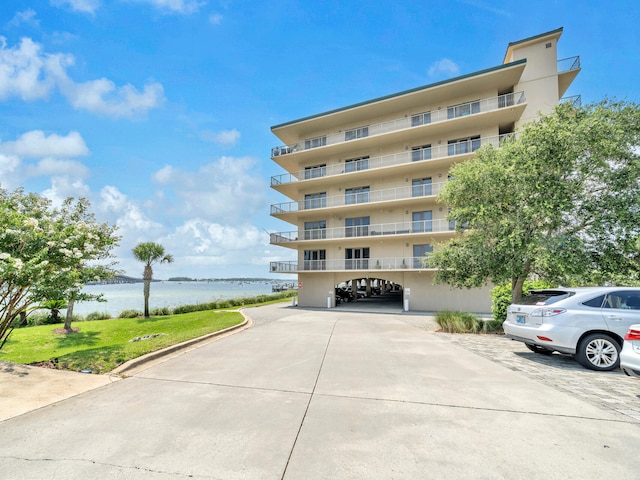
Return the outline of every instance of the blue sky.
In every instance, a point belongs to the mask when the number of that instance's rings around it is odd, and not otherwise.
[[[294,259],[293,251],[269,245],[268,231],[290,231],[293,226],[269,217],[269,204],[289,201],[269,188],[270,177],[284,172],[270,160],[270,149],[281,142],[270,132],[270,126],[501,64],[508,43],[564,26],[558,46],[560,58],[580,55],[583,69],[566,95],[581,95],[584,104],[609,96],[638,102],[640,2],[455,0],[410,1],[196,0],[7,0],[0,12],[0,187],[10,189],[21,187],[44,195],[57,202],[69,196],[87,196],[99,220],[118,225],[122,241],[116,252],[121,267],[127,274],[139,276],[143,267],[132,259],[131,248],[142,240],[160,242],[175,258],[174,264],[155,267],[157,279],[173,276],[210,277],[250,276],[269,277],[268,261]]]

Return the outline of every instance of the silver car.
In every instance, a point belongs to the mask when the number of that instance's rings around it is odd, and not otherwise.
[[[583,288],[562,288],[533,291],[520,302],[509,306],[506,321],[502,324],[507,338],[523,342],[533,353],[550,354],[555,351],[573,355],[576,360],[586,368],[601,371],[613,370],[619,367],[623,339],[631,325],[640,323],[640,288],[624,287],[587,287]]]
[[[640,377],[640,324],[635,324],[630,326],[628,331],[624,338],[624,342],[622,350],[620,353],[620,364],[622,369],[627,375],[635,377]]]

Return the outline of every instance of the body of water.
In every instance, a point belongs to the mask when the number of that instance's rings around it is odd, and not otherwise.
[[[272,294],[272,287],[278,283],[263,281],[244,281],[186,282],[163,281],[151,283],[149,305],[150,310],[163,307],[172,308],[182,305],[198,304],[227,299],[249,297],[266,294]],[[143,283],[128,283],[124,284],[89,285],[84,288],[84,292],[97,295],[102,293],[107,302],[89,301],[74,304],[74,314],[85,315],[91,312],[105,312],[116,318],[123,310],[144,310]]]

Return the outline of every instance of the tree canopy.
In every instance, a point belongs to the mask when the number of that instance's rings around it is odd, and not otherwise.
[[[619,277],[620,273],[638,271],[638,241],[640,229],[640,108],[636,103],[606,99],[583,107],[561,103],[552,113],[527,124],[514,135],[505,137],[498,149],[488,145],[477,150],[474,159],[452,166],[451,177],[438,198],[451,209],[449,218],[455,222],[460,235],[436,250],[429,259],[429,265],[439,269],[435,280],[461,287],[478,287],[490,282],[497,283],[511,282],[513,299],[518,300],[525,279],[534,277],[559,284],[601,283]]]
[[[67,199],[56,209],[48,199],[19,189],[11,192],[0,188],[0,348],[7,335],[11,324],[18,315],[39,302],[66,300],[70,302],[90,299],[80,292],[87,281],[109,278],[114,274],[110,260],[111,249],[117,245],[119,238],[115,234],[115,228],[105,223],[97,223],[86,199]]]

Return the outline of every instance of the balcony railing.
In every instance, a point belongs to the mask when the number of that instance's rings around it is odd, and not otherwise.
[[[307,139],[293,144],[274,147],[272,151],[272,157],[290,154],[300,151],[352,141],[358,139],[392,132],[428,124],[436,123],[461,117],[493,111],[526,102],[525,94],[521,91],[452,106],[438,110],[434,110],[396,119],[389,121],[360,127],[340,132]]]
[[[581,100],[581,95],[573,95],[575,96],[564,97],[559,100],[559,103],[563,104],[564,103],[568,103],[575,107],[579,107],[582,105]]]
[[[558,60],[557,65],[558,73],[560,73],[573,70],[580,69],[580,58],[578,55],[573,57],[566,58],[564,59]]]
[[[373,271],[378,270],[382,271],[397,270],[420,270],[429,269],[428,262],[428,257],[390,257],[388,258],[348,259],[316,260],[311,260],[299,262],[295,261],[290,261],[270,262],[270,268],[271,272],[280,273],[293,273],[311,271]]]
[[[280,244],[301,241],[328,240],[369,237],[428,233],[449,232],[455,230],[455,223],[442,219],[436,220],[423,220],[392,223],[364,225],[319,229],[310,229],[301,231],[281,232],[270,234],[270,244]]]
[[[339,175],[367,170],[438,159],[450,156],[466,154],[474,151],[481,146],[490,144],[497,148],[505,141],[514,138],[514,134],[505,134],[477,139],[446,145],[438,145],[418,150],[362,159],[349,163],[335,164],[302,170],[295,172],[270,177],[272,186],[294,183],[299,181]]]
[[[289,202],[271,205],[271,214],[274,215],[323,208],[329,208],[347,205],[367,204],[371,203],[400,200],[414,198],[433,196],[438,195],[442,188],[444,182],[431,184],[429,189],[427,185],[397,187],[397,188],[350,193],[328,197],[316,197],[296,202]]]

